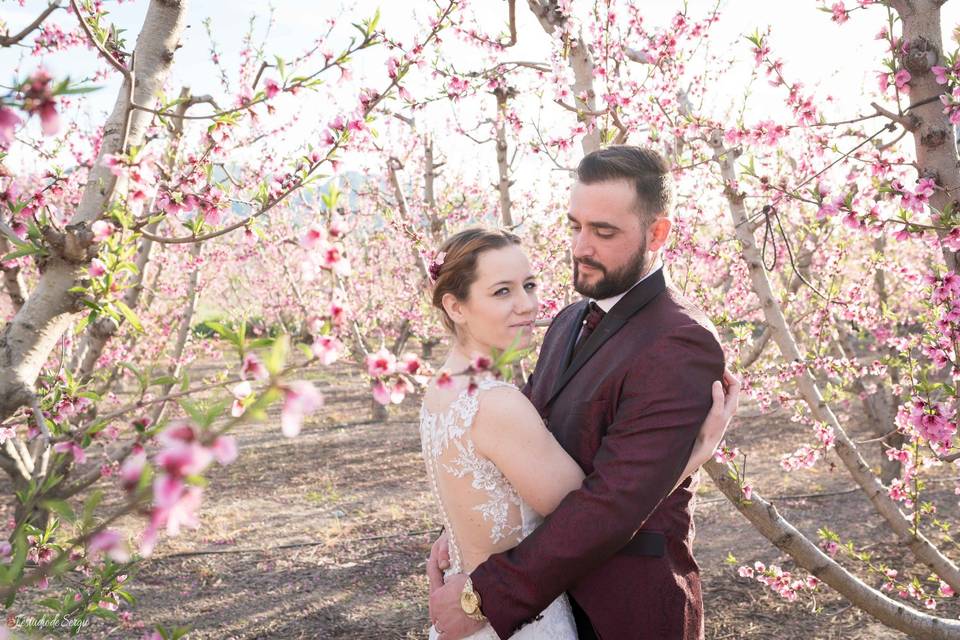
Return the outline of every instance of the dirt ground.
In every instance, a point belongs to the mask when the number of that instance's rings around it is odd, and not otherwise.
[[[427,619],[424,560],[440,527],[420,457],[417,418],[419,399],[413,396],[391,409],[388,422],[369,422],[369,394],[356,370],[335,366],[313,376],[326,397],[326,408],[294,439],[284,439],[276,422],[244,425],[236,431],[241,455],[233,465],[213,468],[201,512],[201,526],[172,539],[163,538],[130,587],[137,600],[131,622],[120,624],[95,620],[78,634],[80,638],[139,638],[155,624],[191,626],[190,639],[389,639],[426,637]],[[877,639],[900,638],[822,587],[817,595],[789,604],[756,582],[736,575],[737,565],[758,560],[791,569],[793,565],[748,525],[703,473],[696,516],[696,554],[702,568],[707,639],[758,638]],[[784,415],[759,415],[751,406],[743,406],[730,441],[750,453],[749,476],[754,487],[766,497],[787,496],[773,502],[797,526],[808,533],[827,523],[845,538],[850,535],[903,571],[902,552],[859,493],[846,491],[853,485],[844,471],[825,464],[810,472],[782,473],[777,463],[780,454],[806,440]],[[951,482],[933,486],[940,496],[941,517],[956,523],[958,514]],[[30,591],[8,611],[38,617],[44,610],[29,603],[48,594]],[[123,527],[134,533],[139,523],[130,518]],[[828,494],[817,498],[790,498],[811,493]],[[951,603],[951,617],[956,618],[960,609]],[[60,637],[33,632],[25,637]],[[738,563],[726,562],[731,553]]]

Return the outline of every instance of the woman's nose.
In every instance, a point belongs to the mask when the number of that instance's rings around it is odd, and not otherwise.
[[[515,312],[521,315],[524,315],[529,313],[537,307],[537,301],[536,296],[525,292],[524,294],[520,295],[515,303],[514,308]]]

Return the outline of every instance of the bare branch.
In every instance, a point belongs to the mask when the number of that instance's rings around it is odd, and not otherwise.
[[[31,23],[18,33],[12,36],[8,35],[0,36],[0,47],[10,47],[26,38],[29,34],[39,27],[46,18],[56,10],[61,8],[60,2],[53,2]]]
[[[920,123],[919,118],[913,115],[904,115],[894,113],[886,109],[875,102],[870,102],[871,106],[876,110],[878,114],[883,116],[899,124],[907,131],[914,131]]]

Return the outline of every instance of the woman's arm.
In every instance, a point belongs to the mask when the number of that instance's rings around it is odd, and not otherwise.
[[[492,461],[510,482],[524,501],[540,514],[544,516],[552,512],[568,493],[580,487],[585,476],[579,466],[566,452],[547,429],[535,408],[521,392],[508,386],[486,390],[481,400],[471,431],[471,435],[479,453]]]
[[[740,388],[740,381],[728,370],[724,370],[723,384],[719,381],[715,381],[712,386],[713,404],[710,411],[701,428],[692,452],[685,468],[673,490],[681,484],[703,464],[711,458],[722,439],[729,424],[738,407],[738,400]]]
[[[550,514],[567,494],[581,486],[584,476],[579,466],[565,451],[547,429],[536,410],[526,397],[514,389],[504,387],[486,392],[473,423],[472,435],[479,452],[492,461],[511,483],[523,499],[542,516]],[[712,456],[737,408],[741,382],[728,371],[724,371],[723,383],[715,381],[712,387],[713,404],[702,426],[684,471],[673,488],[673,491]]]

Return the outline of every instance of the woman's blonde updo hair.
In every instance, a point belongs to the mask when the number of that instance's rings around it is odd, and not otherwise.
[[[434,280],[432,304],[441,311],[441,320],[448,330],[455,334],[455,326],[443,307],[442,301],[445,294],[452,294],[457,300],[464,301],[468,299],[469,289],[477,277],[477,263],[479,255],[487,251],[503,248],[512,245],[520,245],[520,238],[507,231],[472,228],[460,232],[448,238],[440,247],[438,255],[443,254],[442,264],[434,264],[432,269]]]

